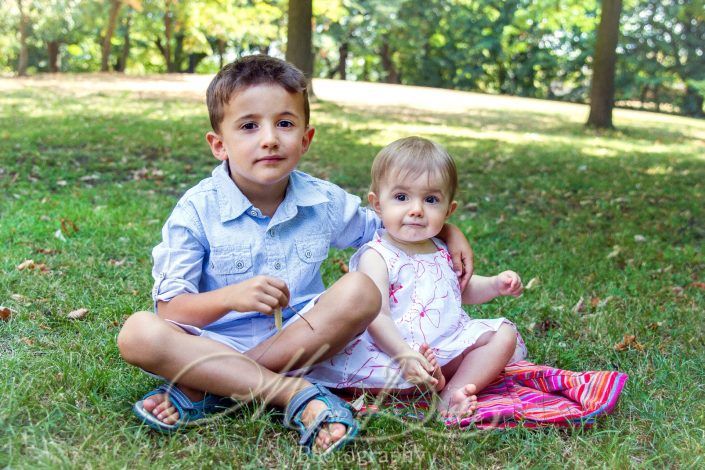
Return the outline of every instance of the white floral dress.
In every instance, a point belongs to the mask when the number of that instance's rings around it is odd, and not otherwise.
[[[497,331],[503,323],[514,325],[504,318],[488,319],[471,319],[461,307],[461,295],[456,275],[453,271],[451,257],[444,244],[439,239],[433,239],[437,249],[435,253],[409,255],[383,238],[384,230],[378,230],[373,239],[354,254],[349,263],[351,271],[357,270],[360,257],[365,250],[373,249],[383,257],[388,268],[389,280],[389,302],[391,315],[404,340],[416,351],[424,342],[433,349],[441,366],[446,364],[476,342],[483,333]],[[389,388],[402,389],[414,387],[400,376],[398,364],[379,348],[366,330],[362,335],[350,342],[340,353],[314,366],[306,376],[310,380],[332,388]],[[509,363],[518,361],[526,357],[526,348],[521,337],[517,332],[517,347]]]

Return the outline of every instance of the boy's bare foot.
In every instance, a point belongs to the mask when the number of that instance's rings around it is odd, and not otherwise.
[[[431,365],[434,369],[431,375],[438,381],[435,387],[435,392],[440,392],[444,388],[446,384],[446,380],[443,374],[439,365],[436,357],[433,351],[429,346],[430,345],[424,343],[420,346],[419,351],[426,359]]]
[[[145,411],[152,413],[155,417],[164,423],[170,425],[175,424],[179,418],[179,414],[177,410],[168,399],[167,394],[155,394],[145,399],[142,405]],[[179,385],[178,387],[191,401],[199,401],[203,399],[204,395],[202,392]]]
[[[329,423],[322,426],[315,440],[315,445],[320,451],[324,451],[336,442],[345,436],[347,432],[347,427],[341,423]],[[327,409],[327,405],[322,400],[311,400],[304,409],[301,415],[301,421],[306,427],[315,420],[319,414]]]
[[[469,416],[474,412],[477,407],[476,386],[473,384],[469,384],[461,388],[452,391],[448,390],[441,394],[441,406],[440,413],[443,418],[461,418]]]

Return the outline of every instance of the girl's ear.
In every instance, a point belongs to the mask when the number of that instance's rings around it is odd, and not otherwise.
[[[378,196],[373,192],[369,192],[368,195],[368,201],[371,208],[379,215],[381,210]]]
[[[206,139],[209,146],[215,158],[221,161],[224,161],[228,159],[228,155],[222,139],[219,135],[212,131],[209,131],[206,135]]]
[[[450,217],[455,211],[456,210],[458,205],[457,201],[453,200],[450,204],[446,215],[446,219]]]

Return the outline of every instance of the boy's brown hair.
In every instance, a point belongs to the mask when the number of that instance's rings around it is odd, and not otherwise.
[[[439,144],[421,137],[411,136],[394,141],[383,148],[376,156],[373,162],[371,172],[371,191],[379,195],[380,184],[391,175],[403,178],[409,176],[414,177],[426,174],[439,174],[450,201],[454,198],[458,183],[457,171],[455,163],[449,153]]]
[[[280,86],[290,93],[301,93],[304,98],[304,108],[305,124],[308,128],[310,114],[310,110],[306,78],[300,70],[288,62],[266,55],[250,55],[242,58],[223,67],[212,80],[207,90],[207,104],[211,126],[216,133],[220,133],[220,125],[224,117],[224,109],[234,93],[250,86],[265,84],[274,84]]]

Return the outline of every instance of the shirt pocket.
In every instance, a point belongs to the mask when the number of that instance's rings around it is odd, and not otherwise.
[[[326,234],[317,234],[300,238],[295,241],[297,258],[301,279],[305,285],[319,273],[320,265],[327,257],[330,246],[330,236]]]
[[[244,244],[242,245],[230,245],[226,246],[212,247],[210,257],[208,268],[215,285],[221,287],[241,282],[253,277],[252,268],[252,256],[250,244]]]

